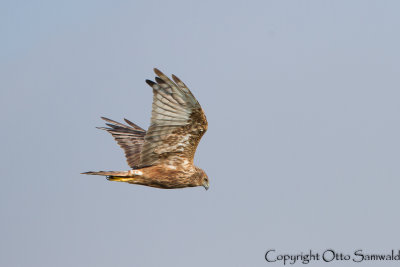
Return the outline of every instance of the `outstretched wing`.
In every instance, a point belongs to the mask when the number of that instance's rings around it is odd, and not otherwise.
[[[208,124],[204,113],[200,105],[185,84],[176,76],[172,75],[174,82],[157,69],[153,71],[159,76],[155,78],[156,82],[145,80],[153,89],[153,98],[151,124],[145,136],[145,142],[142,149],[140,157],[140,166],[142,167],[160,164],[177,165],[188,163],[192,163],[196,149],[201,138],[207,129]]]
[[[128,165],[134,169],[138,167],[140,163],[140,154],[142,147],[144,143],[144,139],[146,132],[145,130],[125,118],[124,121],[130,125],[125,125],[109,119],[104,117],[100,117],[107,122],[109,122],[105,124],[111,128],[103,127],[96,127],[99,129],[105,130],[111,134],[117,142],[122,149],[124,150]]]

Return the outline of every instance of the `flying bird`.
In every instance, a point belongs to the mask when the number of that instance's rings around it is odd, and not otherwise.
[[[209,186],[208,177],[204,171],[193,164],[193,160],[197,146],[208,127],[207,119],[199,103],[185,84],[173,74],[171,80],[155,67],[155,82],[149,80],[145,81],[153,90],[153,97],[151,123],[147,131],[125,118],[126,125],[103,117],[108,127],[97,127],[100,129],[105,130],[111,134],[125,153],[126,158],[131,170],[125,171],[111,171],[85,172],[81,174],[106,176],[109,181],[116,181],[165,189],[169,189],[202,186],[207,190]]]

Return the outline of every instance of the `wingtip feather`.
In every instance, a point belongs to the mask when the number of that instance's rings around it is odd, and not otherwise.
[[[156,82],[159,84],[166,84],[166,82],[162,79],[158,77],[155,77]]]
[[[150,80],[146,79],[146,83],[150,86],[153,87],[156,83]]]
[[[155,68],[153,70],[155,74],[159,76],[163,76],[164,75],[159,69]]]
[[[173,78],[174,82],[178,83],[182,81],[175,75],[173,74],[170,76]]]
[[[144,129],[134,123],[129,120],[125,118],[124,117],[124,121],[128,124],[134,128],[135,128],[135,130],[145,131]]]

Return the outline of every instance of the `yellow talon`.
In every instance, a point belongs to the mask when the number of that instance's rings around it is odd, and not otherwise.
[[[122,182],[126,182],[133,181],[133,178],[116,177],[113,176],[107,176],[107,180],[111,181]]]

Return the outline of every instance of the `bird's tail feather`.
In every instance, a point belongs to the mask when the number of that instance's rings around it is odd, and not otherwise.
[[[93,172],[89,171],[91,172],[85,172],[81,174],[94,175],[99,175],[106,176],[107,180],[111,181],[124,182],[132,182],[135,180],[130,172],[131,171],[103,171]]]
[[[88,171],[90,172],[85,172],[80,174],[94,175],[111,176],[124,177],[126,177],[130,176],[129,171],[100,171],[96,172]]]

